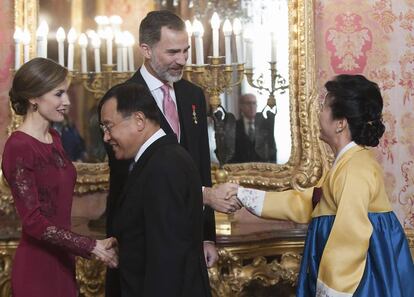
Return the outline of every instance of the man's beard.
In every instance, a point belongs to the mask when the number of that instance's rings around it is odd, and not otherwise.
[[[166,67],[164,67],[160,65],[155,57],[153,57],[150,61],[151,66],[155,72],[159,77],[162,80],[174,83],[182,79],[183,74],[183,70],[182,69],[179,75],[171,75],[168,71],[168,66]]]

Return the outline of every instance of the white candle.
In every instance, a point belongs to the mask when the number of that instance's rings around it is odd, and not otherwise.
[[[191,65],[192,63],[192,28],[191,22],[188,19],[185,23],[186,27],[186,29],[188,36],[188,43],[189,47],[188,52],[188,57],[186,63],[186,64]]]
[[[223,25],[223,31],[225,38],[225,64],[229,65],[232,64],[231,44],[232,28],[230,21],[227,19],[226,19]]]
[[[135,71],[134,61],[133,46],[135,42],[133,35],[130,32],[126,31],[125,34],[125,40],[128,52],[128,71],[132,72]]]
[[[203,41],[202,36],[203,38],[204,31],[203,27],[200,21],[196,20],[194,20],[193,25],[193,32],[195,39],[196,60],[196,65],[204,65],[204,60],[203,45]]]
[[[127,47],[124,42],[124,44],[122,48],[122,71],[127,72],[128,70],[128,51]]]
[[[219,57],[219,36],[220,20],[218,15],[215,11],[211,19],[212,32],[213,46],[213,57]]]
[[[277,60],[277,43],[276,32],[272,31],[271,34],[271,56],[270,61],[272,62],[276,62]]]
[[[47,24],[43,19],[40,24],[36,31],[37,43],[37,56],[40,57],[46,58],[47,56],[47,37],[49,29]]]
[[[115,42],[117,46],[117,70],[118,72],[122,72],[123,68],[122,61],[123,60],[122,55],[122,34],[121,32],[117,32],[115,36]]]
[[[74,59],[74,43],[76,42],[77,36],[76,30],[73,28],[71,28],[68,33],[68,62],[67,66],[69,71],[73,71]]]
[[[29,60],[29,56],[30,44],[31,38],[30,33],[26,30],[25,29],[22,35],[22,41],[24,48],[24,63],[28,62]]]
[[[106,47],[107,53],[107,63],[108,65],[112,65],[112,48],[113,32],[111,28],[109,27],[108,26],[105,30]]]
[[[246,60],[245,64],[246,68],[252,68],[253,58],[253,42],[252,35],[250,31],[246,30],[245,32],[245,36],[244,36],[246,51],[245,60]]]
[[[102,72],[101,71],[100,58],[100,51],[101,41],[99,37],[94,37],[92,40],[92,46],[94,49],[95,68],[95,72],[98,73]]]
[[[127,50],[128,44],[128,35],[125,30],[123,33],[122,31],[122,37],[121,41],[122,47],[122,71],[127,72],[128,70],[128,48]]]
[[[237,57],[237,63],[244,63],[243,51],[242,34],[242,28],[240,20],[237,17],[233,22],[233,32],[235,36],[236,49]]]
[[[17,27],[15,31],[13,36],[15,43],[15,70],[17,70],[21,65],[20,49],[20,45],[23,33],[19,27]]]
[[[106,16],[96,16],[95,18],[95,22],[96,22],[98,26],[97,30],[97,34],[98,34],[100,38],[104,39],[105,33],[105,29],[110,23],[109,18]]]
[[[109,21],[112,27],[113,32],[115,35],[120,31],[120,27],[123,22],[122,18],[120,16],[116,15],[113,15],[109,17]]]
[[[45,36],[44,34],[45,38],[43,40],[43,57],[46,58],[47,58],[48,48],[47,49],[48,44],[48,40],[49,28],[46,22],[45,23]]]
[[[58,43],[58,60],[60,65],[64,66],[64,41],[66,37],[64,29],[61,27],[59,27],[56,34],[56,39]]]
[[[78,42],[81,48],[81,72],[83,73],[87,73],[87,50],[86,52],[88,41],[86,36],[83,32],[82,34],[80,34],[79,40]]]

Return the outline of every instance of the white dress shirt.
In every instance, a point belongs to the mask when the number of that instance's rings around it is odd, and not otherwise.
[[[140,72],[150,91],[155,100],[158,107],[164,115],[163,104],[164,95],[162,89],[161,91],[161,87],[165,84],[161,81],[150,73],[143,63],[141,69],[140,67]],[[175,104],[175,105],[177,109],[177,102],[173,85],[173,83],[169,82],[167,83],[172,87],[170,88],[169,89],[170,95]],[[180,135],[177,137],[179,142],[180,139]],[[168,123],[168,119],[166,117],[167,121]],[[169,122],[170,126],[172,125]]]
[[[161,128],[156,132],[141,146],[136,155],[134,159],[136,163],[148,147],[157,140],[167,134]]]

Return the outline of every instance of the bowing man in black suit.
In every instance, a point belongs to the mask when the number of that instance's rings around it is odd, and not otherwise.
[[[218,258],[215,246],[215,223],[213,209],[228,213],[236,211],[240,206],[235,196],[231,196],[236,186],[228,183],[212,188],[208,138],[207,128],[206,103],[204,95],[200,88],[182,78],[184,66],[188,56],[189,44],[185,24],[181,18],[169,11],[152,11],[141,22],[139,31],[140,50],[144,57],[144,64],[133,76],[130,81],[143,85],[149,90],[158,106],[161,121],[160,125],[166,134],[175,134],[179,142],[190,154],[196,166],[203,186],[204,218],[204,250],[207,266],[211,267]],[[107,234],[112,234],[112,217],[117,204],[117,200],[122,190],[128,171],[130,160],[118,161],[113,157],[113,153],[109,149],[110,181],[110,188],[107,206]],[[106,292],[108,296],[116,296],[116,277],[111,276],[115,271],[109,270],[107,276]],[[174,103],[167,108],[164,104],[167,99]]]
[[[193,160],[186,150],[178,144],[177,139],[173,134],[166,134],[160,127],[159,112],[151,95],[144,86],[129,82],[111,88],[104,96],[99,104],[100,121],[105,143],[111,146],[117,160],[134,160],[113,214],[113,232],[119,243],[119,272],[122,297],[137,297],[141,296],[162,297],[168,296],[207,297],[211,296],[206,265],[203,254],[203,221],[202,217],[203,203],[201,183],[197,168]]]

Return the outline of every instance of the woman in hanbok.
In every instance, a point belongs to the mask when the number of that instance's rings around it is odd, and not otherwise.
[[[334,152],[335,160],[332,167],[319,182],[322,192],[320,200],[315,199],[318,189],[308,189],[302,192],[292,190],[281,192],[267,192],[239,187],[238,197],[248,210],[258,216],[266,218],[291,220],[296,222],[309,224],[298,281],[297,297],[348,297],[352,296],[365,297],[414,297],[414,267],[407,240],[402,227],[393,211],[385,190],[383,175],[381,167],[368,147],[376,147],[385,129],[382,120],[383,102],[378,85],[360,75],[340,75],[325,84],[327,94],[321,108],[319,117],[320,127],[320,139],[327,143]]]
[[[62,122],[70,104],[67,93],[69,82],[67,69],[49,59],[35,58],[22,66],[15,74],[10,94],[11,105],[17,115],[24,116],[23,122],[10,136],[5,144],[2,161],[2,168],[4,176],[10,187],[16,209],[22,224],[21,238],[13,262],[11,283],[13,297],[76,297],[79,293],[75,276],[75,255],[90,258],[94,256],[111,267],[117,266],[117,255],[115,250],[116,240],[112,238],[101,240],[97,240],[71,232],[71,217],[72,197],[76,179],[76,170],[64,150],[58,133],[50,126],[52,122]]]

